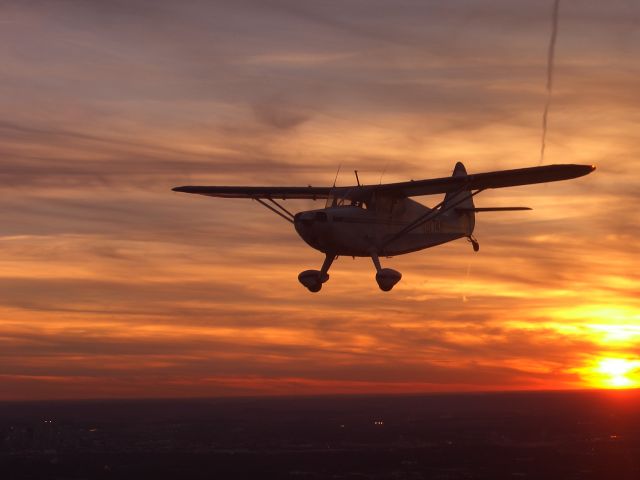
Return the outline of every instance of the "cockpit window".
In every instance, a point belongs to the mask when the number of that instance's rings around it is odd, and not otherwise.
[[[327,208],[339,206],[343,206],[345,202],[345,198],[336,195],[330,194],[326,201],[325,208]]]
[[[347,206],[355,206],[361,208],[363,207],[363,202],[354,200],[347,197],[347,193],[342,195],[343,196],[331,194],[327,199],[325,206],[325,208]]]

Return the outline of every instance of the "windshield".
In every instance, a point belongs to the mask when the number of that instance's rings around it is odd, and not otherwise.
[[[350,206],[354,206],[362,208],[362,202],[358,201],[352,199],[347,197],[348,192],[340,196],[338,195],[330,194],[325,203],[325,208],[335,207]]]
[[[345,199],[344,197],[340,197],[333,194],[330,194],[327,199],[325,204],[325,208],[340,206],[344,206],[345,204]]]

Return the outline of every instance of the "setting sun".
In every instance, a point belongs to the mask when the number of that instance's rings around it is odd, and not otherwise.
[[[619,358],[604,358],[599,360],[593,370],[594,382],[598,387],[605,388],[632,388],[640,385],[640,360],[631,360]]]

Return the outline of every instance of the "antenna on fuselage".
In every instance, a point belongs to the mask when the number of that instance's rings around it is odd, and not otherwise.
[[[358,175],[358,171],[356,170],[354,170],[354,171],[356,178],[358,187],[359,186],[361,186]]]
[[[380,186],[382,183],[382,179],[384,175],[389,164],[389,162],[388,161],[385,165],[385,166],[380,175],[379,182]]]
[[[332,188],[335,188],[338,176],[341,169],[341,164],[339,164],[334,180]]]

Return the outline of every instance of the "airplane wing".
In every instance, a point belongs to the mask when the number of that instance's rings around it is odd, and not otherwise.
[[[280,199],[284,200],[289,199],[321,199],[328,198],[330,193],[334,193],[342,188],[322,187],[262,187],[240,186],[182,186],[173,188],[173,191],[203,195],[215,197],[232,198],[253,198]]]
[[[465,190],[488,189],[509,187],[542,183],[571,179],[590,174],[596,166],[588,165],[560,164],[490,172],[423,180],[380,185],[376,187],[376,192],[386,192],[390,195],[408,197],[452,192],[461,189]]]
[[[362,200],[368,198],[375,192],[400,197],[408,197],[446,193],[461,190],[491,189],[542,183],[571,179],[586,175],[596,168],[590,165],[560,164],[490,172],[405,182],[375,185],[340,187],[276,187],[254,186],[184,186],[172,188],[174,191],[215,197],[232,198],[297,199],[325,199],[331,196]]]

